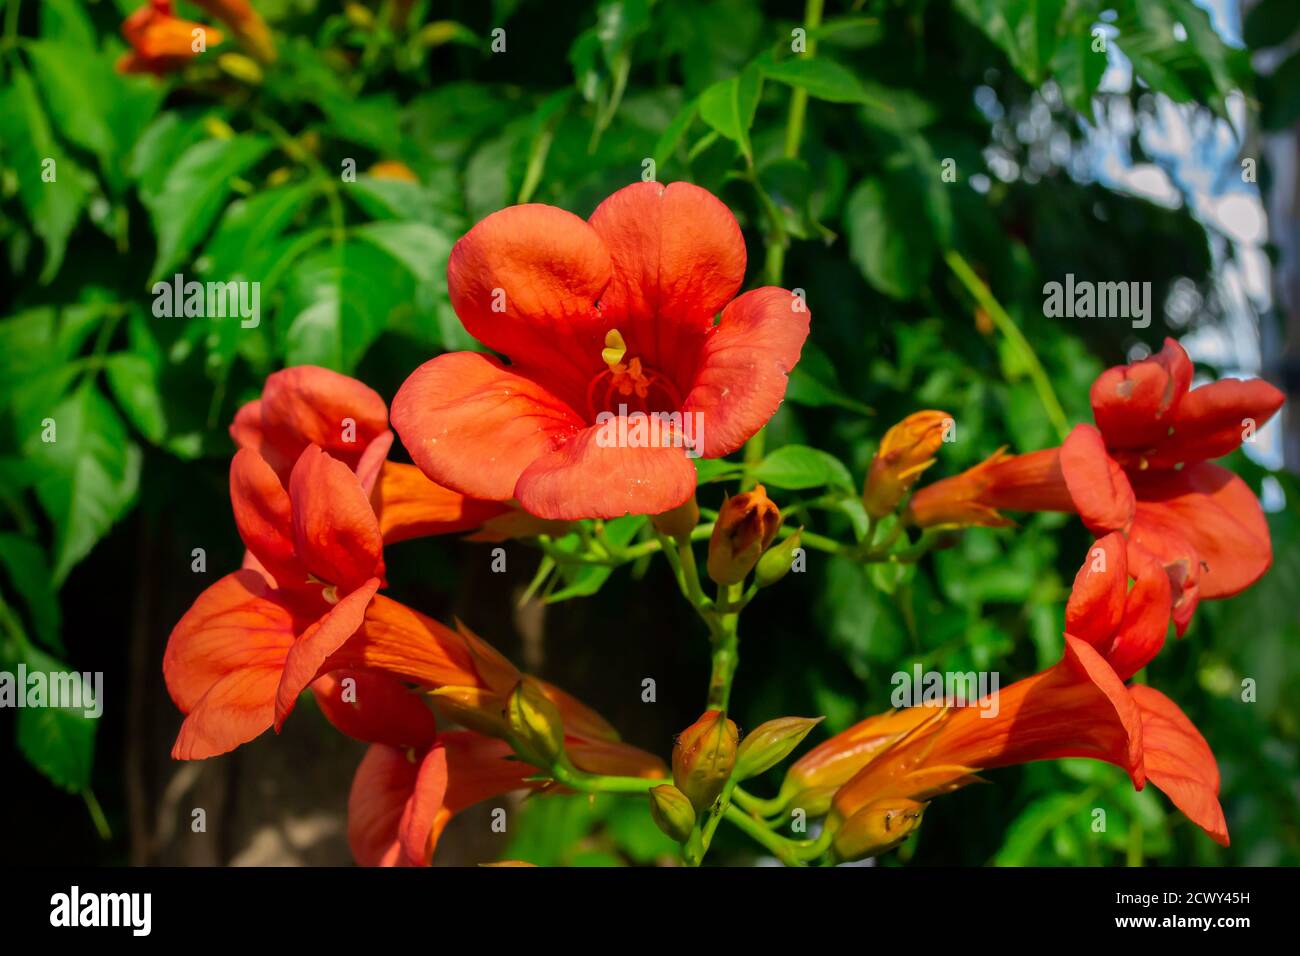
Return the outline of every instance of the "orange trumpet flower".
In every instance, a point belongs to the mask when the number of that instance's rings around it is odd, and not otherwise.
[[[386,460],[395,437],[388,426],[388,409],[380,395],[361,382],[328,369],[312,366],[295,366],[275,372],[267,378],[260,397],[241,406],[229,430],[237,446],[256,451],[284,482],[304,449],[313,443],[354,470],[367,490],[379,520],[385,545],[428,535],[449,534],[475,529],[497,518],[518,512],[503,503],[469,498],[429,481],[415,466]]]
[[[906,515],[917,526],[968,524],[995,526],[1009,523],[1000,510],[1076,512],[1096,535],[1120,530],[1164,566],[1175,589],[1173,616],[1179,634],[1184,632],[1199,600],[1233,596],[1259,579],[1272,563],[1271,539],[1259,502],[1241,478],[1208,460],[1231,452],[1280,408],[1285,396],[1265,381],[1225,379],[1191,390],[1192,364],[1182,347],[1169,338],[1160,353],[1135,364],[1108,369],[1092,384],[1091,399],[1097,426],[1078,425],[1061,447],[1012,457],[1000,452],[969,471],[922,488],[913,496]]]
[[[393,399],[393,422],[414,461],[434,481],[474,497],[518,501],[528,513],[554,520],[662,513],[683,504],[695,490],[696,472],[688,452],[716,459],[737,450],[775,414],[809,331],[809,313],[802,297],[772,286],[736,295],[744,278],[746,257],[742,234],[730,210],[709,192],[691,184],[634,183],[605,199],[587,222],[559,208],[536,204],[513,206],[487,216],[455,244],[447,266],[450,301],[466,329],[492,351],[509,356],[510,365],[482,352],[454,352],[435,357],[414,371]]]
[[[148,4],[135,11],[123,21],[121,31],[131,49],[119,59],[115,68],[122,73],[149,73],[160,75],[177,70],[211,46],[219,45],[224,37],[220,30],[176,17],[170,0],[151,0]]]
[[[1077,576],[1066,613],[1065,655],[1059,664],[998,691],[996,712],[982,707],[922,706],[871,717],[812,750],[792,766],[783,788],[786,806],[801,806],[810,813],[830,811],[829,827],[848,826],[858,813],[878,814],[896,804],[900,809],[967,785],[980,771],[1038,760],[1085,756],[1122,767],[1139,790],[1149,779],[1215,841],[1227,846],[1227,828],[1218,800],[1219,774],[1209,745],[1176,705],[1161,693],[1145,685],[1126,686],[1124,682],[1152,658],[1165,640],[1171,599],[1170,583],[1159,563],[1116,533],[1099,540]],[[849,828],[854,848],[862,845],[856,824]]]

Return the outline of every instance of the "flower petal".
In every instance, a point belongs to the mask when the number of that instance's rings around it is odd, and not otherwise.
[[[295,625],[291,611],[275,599],[276,593],[261,575],[253,571],[241,570],[224,576],[201,594],[172,630],[163,658],[163,671],[169,695],[182,712],[190,713],[214,684],[230,673],[247,668],[272,667],[278,674],[295,636]]]
[[[1147,685],[1134,685],[1130,692],[1141,714],[1146,776],[1193,822],[1224,847],[1230,845],[1226,822],[1218,797],[1220,779],[1217,764],[1209,745],[1185,714],[1165,695]]]
[[[294,540],[296,553],[311,574],[323,581],[337,586],[340,595],[349,593],[371,578],[383,576],[382,539],[378,521],[357,476],[345,464],[312,445],[302,453],[290,476],[289,493],[292,503]]]
[[[279,731],[302,691],[316,678],[326,660],[340,648],[361,627],[367,607],[377,591],[380,583],[377,578],[373,578],[341,599],[330,611],[306,629],[293,644],[286,657],[275,701],[275,730]]]
[[[594,229],[579,217],[557,208],[536,203],[509,207],[485,217],[454,245],[447,266],[449,300],[468,332],[485,345],[510,357],[512,363],[544,376],[551,387],[567,382],[575,398],[602,366],[600,357],[605,323],[595,304],[610,281],[610,255]]]
[[[452,686],[488,687],[475,667],[473,656],[467,648],[465,638],[438,622],[382,595],[376,595],[366,609],[360,631],[327,662],[326,670],[368,668],[386,671],[429,687]]]
[[[1007,766],[1037,760],[1080,756],[1110,762],[1125,770],[1139,789],[1143,783],[1141,719],[1128,691],[1108,663],[1086,642],[1066,634],[1065,657],[1054,667],[1002,689],[995,698],[998,708],[995,718],[984,717],[982,707],[958,708],[941,732],[927,763],[982,768]]]
[[[1161,550],[1148,544],[1147,537],[1166,535],[1182,538],[1192,546],[1203,568],[1198,587],[1201,598],[1219,598],[1235,595],[1259,579],[1273,563],[1270,532],[1257,497],[1240,477],[1217,465],[1203,462],[1175,471],[1153,473],[1135,480],[1139,501],[1134,530],[1140,542],[1162,558]]]
[[[366,752],[354,776],[348,799],[348,840],[354,859],[361,866],[406,866],[406,859],[399,842],[400,825],[409,799],[414,790],[419,767],[407,756],[407,750],[374,743]]]
[[[187,715],[172,750],[172,758],[180,760],[204,759],[226,753],[257,737],[271,726],[274,710],[275,690],[280,674],[280,667],[273,665],[247,667],[232,671],[218,680]]]
[[[469,496],[501,501],[513,498],[520,475],[535,460],[547,454],[579,432],[585,423],[570,407],[533,380],[506,368],[498,359],[476,353],[462,352],[438,356],[415,370],[398,391],[393,404],[393,424],[416,465],[433,481]]]
[[[1071,498],[1084,524],[1095,534],[1127,529],[1133,519],[1135,500],[1133,488],[1120,465],[1108,454],[1100,432],[1092,426],[1081,423],[1070,432],[1060,449],[1060,468]]]
[[[1066,607],[1066,633],[1083,640],[1104,653],[1117,633],[1125,612],[1125,604],[1128,592],[1128,567],[1125,539],[1118,533],[1111,533],[1096,541],[1076,575]]]
[[[703,414],[703,457],[721,457],[738,449],[771,418],[785,396],[789,372],[796,366],[809,331],[810,315],[803,299],[781,288],[765,287],[745,293],[724,308],[719,325],[710,327],[703,345],[699,367],[683,405],[684,414]]]
[[[1134,585],[1127,595],[1123,616],[1114,641],[1104,655],[1121,680],[1127,680],[1155,657],[1163,645],[1168,631],[1172,605],[1171,582],[1162,564],[1140,545],[1130,542],[1128,546],[1128,573],[1134,580]]]
[[[383,743],[393,746],[423,749],[431,745],[436,735],[436,719],[419,694],[412,691],[400,680],[382,672],[366,670],[339,670],[322,675],[311,684],[314,699],[329,722],[345,734],[368,743]]]
[[[688,384],[699,342],[719,310],[733,298],[740,287],[746,269],[746,251],[741,231],[728,207],[706,190],[683,181],[666,185],[642,181],[619,190],[602,202],[589,221],[608,249],[612,262],[612,278],[599,303],[606,322],[619,328],[631,351],[651,367],[667,372],[680,386]]]
[[[682,504],[695,491],[696,471],[677,438],[667,437],[668,430],[662,431],[659,443],[650,447],[632,447],[608,436],[632,433],[633,426],[626,416],[614,416],[607,422],[581,431],[561,447],[533,461],[519,477],[514,494],[523,508],[536,516],[553,520],[574,520],[584,518],[615,518],[630,514],[657,514]]]
[[[230,475],[230,492],[233,513],[240,536],[248,550],[281,587],[299,587],[307,581],[307,571],[297,556],[293,538],[292,504],[289,496],[269,464],[253,451],[241,448],[232,459]]]
[[[411,795],[406,804],[399,825],[399,840],[408,864],[415,866],[428,866],[433,855],[435,822],[442,808],[448,785],[447,752],[441,744],[436,743],[421,760]]]
[[[1194,389],[1188,393],[1179,406],[1171,435],[1160,443],[1149,461],[1153,467],[1172,467],[1183,462],[1193,462],[1217,458],[1229,453],[1241,445],[1249,428],[1253,433],[1275,414],[1284,402],[1286,395],[1270,384],[1260,379],[1245,381],[1234,379],[1223,379]]]
[[[385,462],[371,496],[371,502],[378,517],[384,543],[389,544],[417,537],[456,533],[480,527],[485,522],[510,510],[504,503],[468,497],[432,482],[414,465]]]
[[[1136,363],[1112,367],[1101,374],[1092,385],[1090,395],[1095,420],[1109,449],[1142,451],[1162,440],[1167,434],[1191,382],[1193,366],[1186,353],[1176,341],[1167,338],[1161,352]]]
[[[308,445],[315,444],[354,470],[368,446],[388,429],[388,409],[379,394],[358,380],[324,368],[313,366],[295,366],[274,373],[266,379],[260,404],[262,427],[267,441],[280,450],[290,469]],[[287,479],[287,471],[280,476]]]

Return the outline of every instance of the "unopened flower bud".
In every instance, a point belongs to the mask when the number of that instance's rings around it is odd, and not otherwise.
[[[833,851],[838,860],[846,862],[878,855],[896,847],[919,826],[926,804],[902,797],[888,797],[871,802],[855,813],[836,830],[833,839]]]
[[[691,532],[699,522],[700,512],[695,495],[693,493],[684,503],[668,511],[652,516],[651,520],[654,527],[658,532],[674,540],[681,540],[689,538]]]
[[[952,428],[952,418],[947,412],[928,410],[909,415],[886,432],[872,461],[863,495],[863,504],[868,514],[877,519],[892,513],[902,499],[911,489],[924,471],[934,463],[934,455]]]
[[[755,568],[755,583],[760,587],[766,587],[776,583],[786,576],[792,569],[797,553],[801,546],[801,536],[803,528],[799,528],[784,539],[773,544],[760,558]]]
[[[710,710],[680,734],[672,753],[672,766],[674,783],[688,798],[697,813],[703,813],[714,803],[728,780],[735,762],[739,743],[739,734],[736,725],[720,711]]]
[[[676,842],[685,843],[693,831],[696,820],[696,814],[689,798],[680,790],[668,783],[649,789],[651,815],[659,829]]]
[[[550,767],[564,752],[564,732],[559,710],[535,680],[525,677],[515,687],[506,702],[505,717],[509,727],[511,740],[522,758],[539,767]]]
[[[733,774],[739,782],[761,774],[785,759],[823,718],[784,717],[765,722],[747,735],[739,747]]]
[[[758,485],[752,491],[741,493],[724,501],[715,524],[710,542],[707,566],[709,577],[719,584],[728,585],[740,583],[755,566],[764,550],[771,544],[781,525],[782,517],[778,507],[768,498],[762,485]]]

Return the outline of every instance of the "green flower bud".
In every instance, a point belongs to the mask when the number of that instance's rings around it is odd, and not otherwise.
[[[761,774],[785,759],[823,718],[784,717],[765,722],[748,735],[739,746],[733,775],[739,782]]]
[[[651,815],[659,829],[678,843],[685,843],[693,831],[696,820],[696,814],[689,798],[680,790],[668,783],[649,789]]]

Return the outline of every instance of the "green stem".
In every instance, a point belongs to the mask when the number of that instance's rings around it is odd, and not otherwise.
[[[762,845],[788,866],[802,866],[806,864],[798,857],[796,847],[787,839],[769,830],[760,822],[734,806],[728,806],[724,812],[725,819]]]
[[[797,158],[800,148],[803,133],[808,97],[807,91],[801,88],[794,90],[791,99],[785,137],[784,154],[786,158]],[[816,49],[815,31],[821,26],[823,12],[823,0],[807,0],[805,8],[804,27],[809,35],[806,44],[806,54],[809,58],[815,55]]]
[[[1040,400],[1060,439],[1064,441],[1070,430],[1067,417],[1056,395],[1050,380],[1034,350],[1012,318],[993,295],[987,284],[980,278],[962,255],[955,250],[947,250],[945,260],[951,270],[989,316],[998,330],[1019,354],[1027,369]]]
[[[712,664],[707,703],[707,709],[714,709],[726,712],[729,705],[731,689],[739,660],[738,650],[739,640],[738,630],[739,610],[720,614],[716,633],[713,638]],[[726,586],[719,589],[719,605],[728,606],[739,603],[744,587],[740,584]]]
[[[550,769],[550,776],[557,782],[572,789],[588,793],[626,793],[631,794],[648,792],[652,788],[670,781],[660,778],[596,775],[558,765]]]

